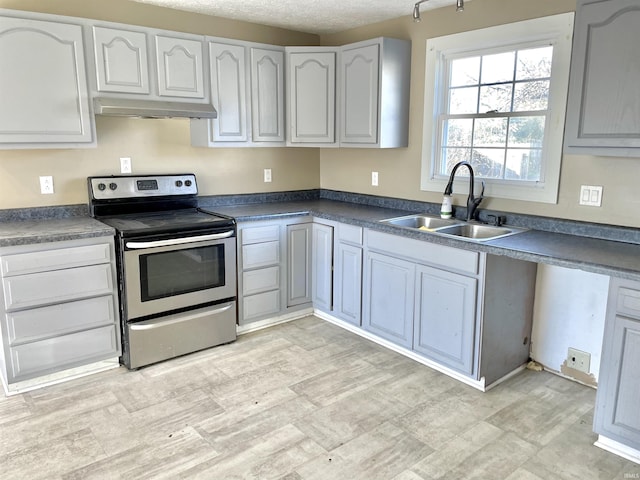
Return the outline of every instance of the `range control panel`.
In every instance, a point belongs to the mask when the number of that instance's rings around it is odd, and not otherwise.
[[[161,196],[196,195],[197,191],[196,179],[194,174],[173,174],[169,175],[124,176],[88,177],[90,193],[93,199],[99,200],[154,197]]]

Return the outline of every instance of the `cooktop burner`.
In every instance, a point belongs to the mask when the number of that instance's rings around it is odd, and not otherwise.
[[[145,213],[139,213],[127,214],[99,217],[99,220],[113,227],[121,233],[130,235],[140,233],[151,233],[190,230],[195,230],[212,227],[233,225],[233,221],[230,218],[208,213],[195,209],[181,209],[179,210]]]

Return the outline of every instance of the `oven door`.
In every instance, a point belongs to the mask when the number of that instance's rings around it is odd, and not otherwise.
[[[195,308],[202,305],[218,302],[236,297],[236,248],[235,229],[221,233],[206,234],[152,241],[141,239],[125,239],[124,244],[124,300],[127,320],[161,314],[181,309]]]

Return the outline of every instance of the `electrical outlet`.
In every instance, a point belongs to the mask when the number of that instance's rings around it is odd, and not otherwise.
[[[264,182],[267,183],[272,182],[272,170],[270,169],[264,169]]]
[[[601,206],[603,186],[599,186],[581,185],[579,204],[589,206],[594,206],[598,207]]]
[[[378,172],[373,171],[371,174],[371,182],[372,186],[378,186],[378,181],[379,179]]]
[[[121,173],[124,174],[131,173],[132,171],[132,167],[131,158],[129,157],[121,157],[120,159]]]
[[[39,176],[41,194],[53,194],[54,192],[53,177],[51,176]]]
[[[583,372],[587,374],[590,373],[590,354],[587,352],[581,351],[573,348],[568,349],[567,363],[566,361],[567,366],[576,370]]]

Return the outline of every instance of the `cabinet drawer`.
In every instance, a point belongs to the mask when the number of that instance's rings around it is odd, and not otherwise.
[[[280,288],[280,268],[277,266],[261,269],[248,271],[243,273],[243,286],[242,291],[243,295],[250,295],[276,289]]]
[[[3,277],[76,267],[111,262],[110,245],[106,243],[104,244],[65,248],[20,254],[8,255],[1,258],[1,268]]]
[[[280,310],[280,290],[277,290],[249,296],[243,298],[243,317],[245,320],[278,313]]]
[[[278,241],[280,237],[280,229],[279,225],[269,225],[265,226],[244,228],[241,231],[241,241],[242,245],[246,245],[256,243],[275,241]]]
[[[396,235],[392,235],[370,230],[367,230],[367,245],[371,249],[401,257],[442,267],[447,270],[454,270],[474,274],[478,274],[479,258],[479,253],[456,248],[403,237]]]
[[[243,269],[248,269],[278,264],[280,260],[280,241],[275,241],[273,242],[269,242],[243,246],[242,249],[242,265]]]
[[[113,293],[113,288],[111,264],[99,264],[90,266],[4,278],[3,281],[6,310],[11,311],[31,307],[59,303],[96,296],[106,295]]]
[[[640,318],[640,291],[623,287],[619,287],[617,295],[617,311],[620,313],[630,315],[637,318]]]
[[[114,299],[112,295],[38,308],[6,314],[6,324],[10,345],[14,345],[66,334],[77,331],[115,323],[115,316]]]
[[[360,245],[362,245],[363,239],[363,231],[362,227],[352,225],[344,224],[338,224],[338,238],[341,242],[345,242]]]
[[[118,356],[120,352],[116,340],[115,325],[112,325],[17,346],[10,348],[10,373],[14,379],[39,373],[44,373],[93,361],[97,361],[114,356]]]

